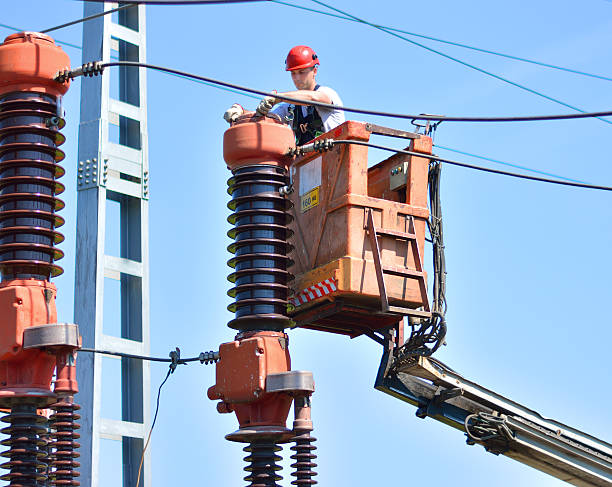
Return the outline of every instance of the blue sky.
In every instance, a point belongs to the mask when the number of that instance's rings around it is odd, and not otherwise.
[[[442,187],[448,278],[448,344],[435,355],[468,378],[546,415],[608,441],[612,440],[608,349],[612,336],[609,314],[612,234],[609,218],[611,194],[516,180],[445,165]],[[268,2],[218,6],[148,7],[148,61],[265,90],[293,88],[282,64],[290,46],[310,44],[320,56],[319,83],[336,88],[346,105],[394,112],[457,115],[506,115],[568,113],[568,109],[477,72],[372,28]],[[148,75],[149,144],[151,181],[150,219],[151,277],[151,353],[163,357],[176,345],[189,357],[233,338],[228,322],[227,214],[226,171],[222,156],[223,110],[235,102],[254,108],[254,99],[150,71]],[[320,485],[410,484],[489,486],[537,485],[543,487],[566,485],[512,460],[487,454],[481,447],[467,447],[462,434],[434,421],[416,419],[413,408],[373,389],[381,348],[366,337],[353,340],[310,331],[291,331],[293,368],[314,371],[317,388],[313,401]],[[333,5],[372,22],[611,77],[612,3],[604,1],[429,2],[333,0]],[[152,444],[154,485],[242,485],[242,451],[222,438],[237,425],[232,415],[218,415],[205,390],[214,383],[214,367],[197,365],[180,367],[166,384]],[[435,139],[436,144],[598,184],[612,185],[610,147],[612,124],[596,120],[505,124],[442,123]],[[575,106],[590,111],[612,109],[611,83],[417,39],[422,43]],[[76,145],[79,116],[80,79],[66,96],[67,126],[64,227],[65,274],[55,281],[59,289],[58,306],[62,321],[72,320],[73,308]],[[82,2],[67,0],[23,0],[3,3],[0,23],[36,31],[82,16]],[[104,359],[113,375],[104,385],[104,414],[115,418],[119,413],[118,363]],[[119,484],[118,445],[106,441],[102,458],[103,485]],[[409,121],[360,116],[349,117],[411,131]],[[55,32],[56,39],[81,45],[80,25]],[[152,396],[166,373],[164,365],[152,365]],[[439,155],[482,164],[467,157],[436,148]],[[66,46],[74,66],[81,63],[81,51]],[[110,306],[105,324],[111,332],[117,321]],[[309,0],[294,0],[302,6],[323,9]],[[285,462],[284,485],[289,485],[289,462]],[[372,164],[387,156],[373,150]],[[399,148],[401,141],[374,139]],[[117,248],[111,231],[107,249]]]

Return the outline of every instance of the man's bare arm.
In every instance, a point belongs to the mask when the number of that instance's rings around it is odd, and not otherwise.
[[[288,102],[293,104],[306,105],[310,101],[331,104],[332,101],[328,94],[322,91],[318,90],[314,91],[310,90],[295,90],[293,91],[285,92],[277,94],[277,97],[280,97],[284,96],[297,99],[304,100],[305,103],[300,103]],[[277,98],[277,102],[283,101]]]

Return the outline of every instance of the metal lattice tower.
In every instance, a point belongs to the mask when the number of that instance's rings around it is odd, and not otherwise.
[[[146,79],[142,69],[130,67],[108,69],[103,76],[82,79],[77,184],[78,195],[77,206],[75,301],[74,315],[82,333],[84,347],[144,355],[149,354],[148,177]],[[117,471],[121,465],[100,464],[101,438],[122,441],[123,487],[135,487],[145,436],[148,432],[150,420],[150,363],[121,357],[121,419],[101,418],[102,383],[109,371],[103,368],[103,358],[97,354],[80,353],[79,358],[79,398],[82,408],[81,485],[98,487],[104,484],[104,472]],[[83,62],[119,60],[146,62],[145,6],[129,8],[85,22],[83,28]],[[105,334],[103,330],[105,304],[109,306],[104,290],[105,278],[120,280],[120,302],[110,306],[120,307],[120,336]],[[119,255],[108,255],[105,246],[106,230],[116,232],[106,212],[109,201],[119,205]],[[84,17],[117,7],[110,3],[85,2]],[[149,452],[145,456],[140,486],[147,487],[151,485]],[[112,395],[119,396],[116,383]]]

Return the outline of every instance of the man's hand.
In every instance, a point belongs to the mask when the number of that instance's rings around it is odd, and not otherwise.
[[[237,104],[233,104],[230,108],[225,111],[224,116],[223,116],[226,121],[231,124],[236,121],[236,119],[244,113],[244,109],[241,105]]]
[[[261,116],[265,116],[274,106],[277,102],[275,97],[269,96],[265,96],[260,102],[256,110],[256,113]]]

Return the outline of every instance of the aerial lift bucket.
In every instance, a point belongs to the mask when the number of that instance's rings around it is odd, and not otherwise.
[[[355,336],[394,326],[406,315],[421,318],[430,317],[423,260],[425,233],[429,212],[427,206],[428,158],[396,154],[368,169],[368,147],[359,145],[337,145],[326,153],[308,153],[294,160],[290,172],[293,191],[289,196],[293,204],[291,229],[294,233],[291,271],[294,275],[291,318],[301,327]],[[395,135],[393,130],[353,121],[347,122],[320,137],[342,140],[368,141],[372,133]],[[409,150],[429,155],[432,149],[432,139],[426,136],[401,131],[401,136],[410,140]]]

